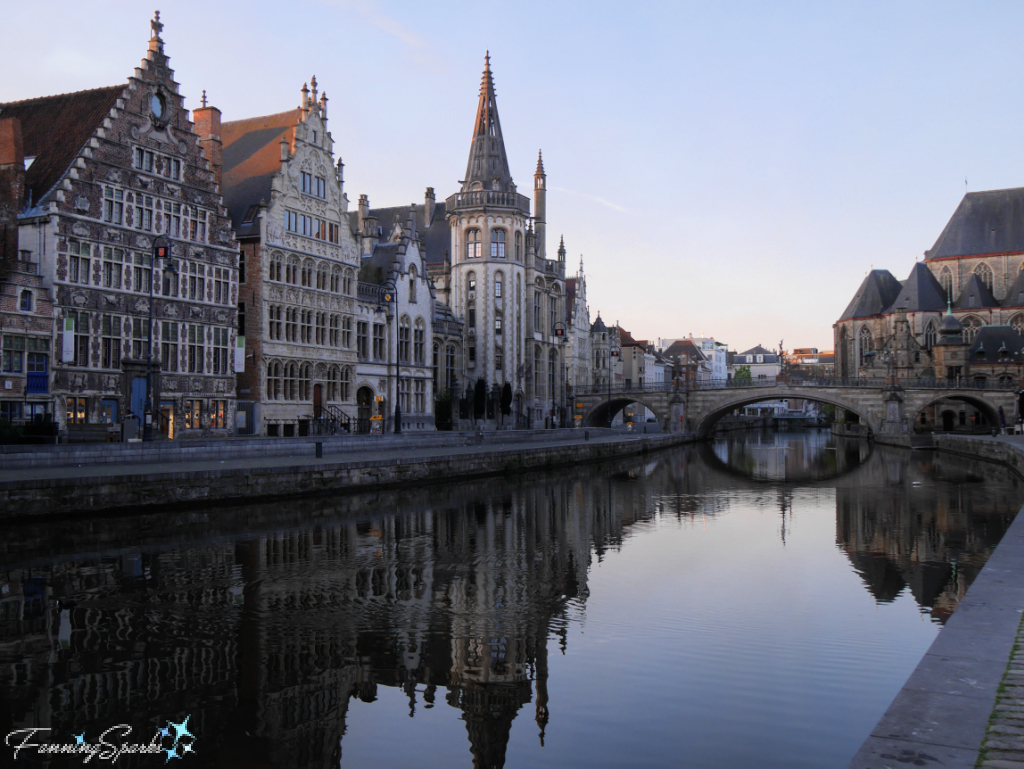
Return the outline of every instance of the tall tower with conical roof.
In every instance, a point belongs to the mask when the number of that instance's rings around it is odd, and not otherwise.
[[[518,193],[510,172],[500,124],[489,54],[485,60],[465,177],[460,183],[460,192],[446,200],[446,213],[451,230],[452,281],[451,304],[453,310],[464,322],[465,336],[463,390],[482,379],[489,392],[509,381],[515,391],[523,374],[525,318],[523,312],[526,276],[525,244],[530,213],[530,198]]]
[[[546,258],[545,236],[546,226],[546,176],[543,164],[542,154],[539,150],[537,165],[534,177],[534,201],[536,241],[536,251],[539,258]]]

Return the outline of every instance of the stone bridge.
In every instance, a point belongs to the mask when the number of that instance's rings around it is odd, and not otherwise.
[[[947,399],[968,403],[984,414],[988,425],[999,425],[998,409],[1003,407],[1007,422],[1015,420],[1018,385],[998,386],[940,380],[829,379],[813,380],[780,379],[745,384],[731,383],[698,386],[670,383],[658,383],[637,389],[614,388],[609,392],[596,388],[587,394],[576,394],[573,401],[586,426],[607,427],[614,416],[631,404],[642,404],[655,414],[663,431],[674,433],[685,432],[708,438],[721,418],[746,405],[784,399],[803,399],[833,405],[857,416],[869,435],[909,433],[922,410],[940,400]]]

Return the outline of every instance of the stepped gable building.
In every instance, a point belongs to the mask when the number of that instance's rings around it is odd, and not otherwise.
[[[460,392],[470,392],[481,379],[492,394],[509,381],[514,394],[512,409],[518,423],[545,424],[564,400],[565,365],[572,351],[567,349],[564,246],[554,260],[546,257],[546,173],[539,155],[534,175],[534,217],[530,215],[530,198],[519,193],[512,177],[504,145],[488,53],[485,60],[466,171],[458,192],[441,202],[436,201],[433,188],[427,188],[423,204],[396,208],[371,209],[367,197],[362,195],[352,223],[366,255],[396,224],[404,223],[411,209],[437,297],[463,325],[464,337],[458,383]],[[559,322],[562,333],[555,332]]]
[[[301,106],[276,114],[223,123],[224,198],[241,247],[242,276],[239,299],[239,331],[245,337],[245,369],[238,377],[239,397],[252,434],[305,435],[324,425],[337,429],[355,415],[357,280],[360,265],[358,245],[348,224],[342,162],[334,160],[334,142],[328,127],[328,94],[318,95],[316,76],[301,88]]]
[[[197,109],[194,129],[160,37],[163,26],[156,14],[147,54],[126,84],[0,105],[0,120],[17,122],[22,136],[23,172],[16,217],[18,273],[39,275],[39,285],[28,287],[39,307],[52,300],[57,323],[48,349],[36,349],[33,374],[45,374],[49,407],[73,439],[101,424],[115,426],[129,414],[143,418],[151,317],[154,414],[163,435],[179,438],[229,434],[234,426],[234,345],[237,292],[237,250],[206,150],[212,147],[198,136],[205,113]],[[170,259],[152,264],[155,245],[170,245]],[[154,301],[150,307],[151,277]]]
[[[915,265],[906,281],[901,283],[887,270],[871,270],[834,326],[836,375],[841,377],[884,376],[890,371],[901,377],[943,378],[954,376],[1014,381],[1019,377],[1010,358],[1004,356],[1005,368],[1000,369],[998,357],[985,360],[938,360],[937,347],[946,313],[957,322],[964,344],[971,345],[983,329],[993,326],[1009,326],[1019,337],[1024,331],[1024,188],[967,193],[924,260]],[[1015,343],[1001,332],[1000,339],[1010,346]],[[1014,352],[1018,354],[1024,345],[1024,339]]]

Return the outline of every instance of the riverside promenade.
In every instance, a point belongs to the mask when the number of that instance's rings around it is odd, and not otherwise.
[[[1021,623],[1024,610],[1024,515],[1019,513],[968,592],[849,765],[849,769],[895,769],[903,766],[999,769],[1024,769],[1024,630]],[[989,437],[941,435],[934,438],[935,449],[1006,464],[1024,478],[1024,437],[1010,436]]]
[[[80,515],[94,512],[139,510],[198,502],[256,500],[373,489],[394,484],[442,482],[451,479],[552,467],[641,453],[692,440],[689,436],[601,429],[565,429],[461,433],[424,433],[395,436],[340,436],[288,439],[231,439],[215,441],[4,447],[0,454],[0,521],[51,515]]]

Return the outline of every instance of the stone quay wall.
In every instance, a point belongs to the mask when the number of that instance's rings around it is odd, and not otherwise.
[[[65,515],[118,510],[124,511],[173,506],[196,502],[282,498],[372,489],[397,484],[441,483],[456,478],[521,472],[643,453],[678,444],[690,439],[677,435],[624,436],[621,440],[586,441],[581,434],[577,443],[494,446],[442,456],[393,457],[378,459],[314,459],[311,444],[306,455],[288,464],[175,471],[131,472],[130,465],[123,474],[67,477],[54,473],[53,477],[0,481],[0,521],[47,515]],[[239,450],[235,447],[232,459],[239,459]]]

